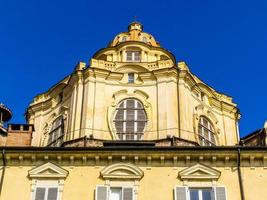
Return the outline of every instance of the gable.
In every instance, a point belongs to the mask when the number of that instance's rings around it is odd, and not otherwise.
[[[179,172],[179,178],[183,180],[218,180],[220,176],[221,172],[217,170],[202,164],[197,164],[195,165],[190,167],[183,170]]]
[[[134,165],[127,163],[115,163],[117,164],[113,164],[106,167],[100,172],[101,176],[105,179],[131,179],[140,180],[143,176],[143,172],[141,169]]]
[[[68,174],[68,171],[50,162],[49,162],[47,163],[46,163],[30,170],[28,173],[30,178],[66,178]]]

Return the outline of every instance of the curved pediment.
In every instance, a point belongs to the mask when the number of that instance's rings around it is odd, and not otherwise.
[[[49,162],[34,168],[29,171],[28,174],[30,178],[62,178],[66,178],[68,174],[68,171],[50,162]]]
[[[100,173],[103,179],[124,179],[140,180],[143,176],[143,172],[141,169],[134,165],[127,163],[117,163],[108,166],[103,169]]]
[[[197,164],[195,165],[190,167],[183,170],[179,172],[179,175],[180,179],[185,180],[218,180],[220,176],[221,172],[217,170],[202,164]]]
[[[123,65],[115,69],[117,70],[114,71],[118,72],[123,73],[138,73],[145,72],[149,72],[149,70],[141,65],[139,64],[134,64],[136,63],[129,65]]]

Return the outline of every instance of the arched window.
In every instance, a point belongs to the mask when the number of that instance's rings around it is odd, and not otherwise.
[[[142,40],[145,44],[146,43],[148,42],[147,37],[143,37]]]
[[[47,146],[58,147],[63,143],[64,135],[64,125],[63,116],[59,116],[61,117],[56,118],[53,122],[51,126],[50,132],[49,133],[48,142]]]
[[[124,35],[121,40],[121,42],[125,42],[127,39],[126,35],[125,37]]]
[[[125,99],[119,103],[116,109],[114,120],[114,122],[118,137],[121,140],[138,140],[142,139],[143,134],[147,120],[147,117],[143,106],[141,102],[135,99]]]
[[[200,143],[200,145],[205,146],[215,146],[216,144],[214,129],[213,125],[211,123],[206,117],[201,116],[199,121],[198,128],[198,135]]]

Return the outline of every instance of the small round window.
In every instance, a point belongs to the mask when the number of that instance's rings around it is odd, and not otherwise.
[[[121,101],[118,105],[116,109],[115,116],[113,121],[115,126],[118,137],[121,140],[141,140],[144,133],[145,125],[146,127],[147,117],[144,108],[141,102],[135,99],[127,99],[122,101]]]
[[[199,121],[198,128],[198,136],[200,143],[200,145],[205,146],[215,146],[216,144],[214,129],[213,125],[212,125],[208,119],[202,116],[201,116]]]

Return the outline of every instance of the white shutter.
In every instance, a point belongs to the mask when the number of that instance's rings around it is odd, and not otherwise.
[[[50,187],[52,188],[48,188],[48,193],[47,200],[57,200],[58,196],[58,188],[56,187]]]
[[[123,200],[134,200],[134,191],[133,187],[124,187],[122,188],[123,190],[122,194],[123,192]]]
[[[226,200],[226,191],[225,187],[224,187],[218,186],[220,187],[213,187],[213,189],[214,193],[213,191],[214,197],[211,199],[214,200]]]
[[[182,187],[182,186],[180,187],[176,187],[174,192],[175,200],[188,200],[187,195],[188,197],[188,188],[186,187]]]
[[[108,200],[109,187],[105,186],[97,186],[96,189],[95,196],[95,200]]]
[[[46,188],[44,187],[37,187],[35,192],[35,196],[34,200],[45,200],[45,196]]]

